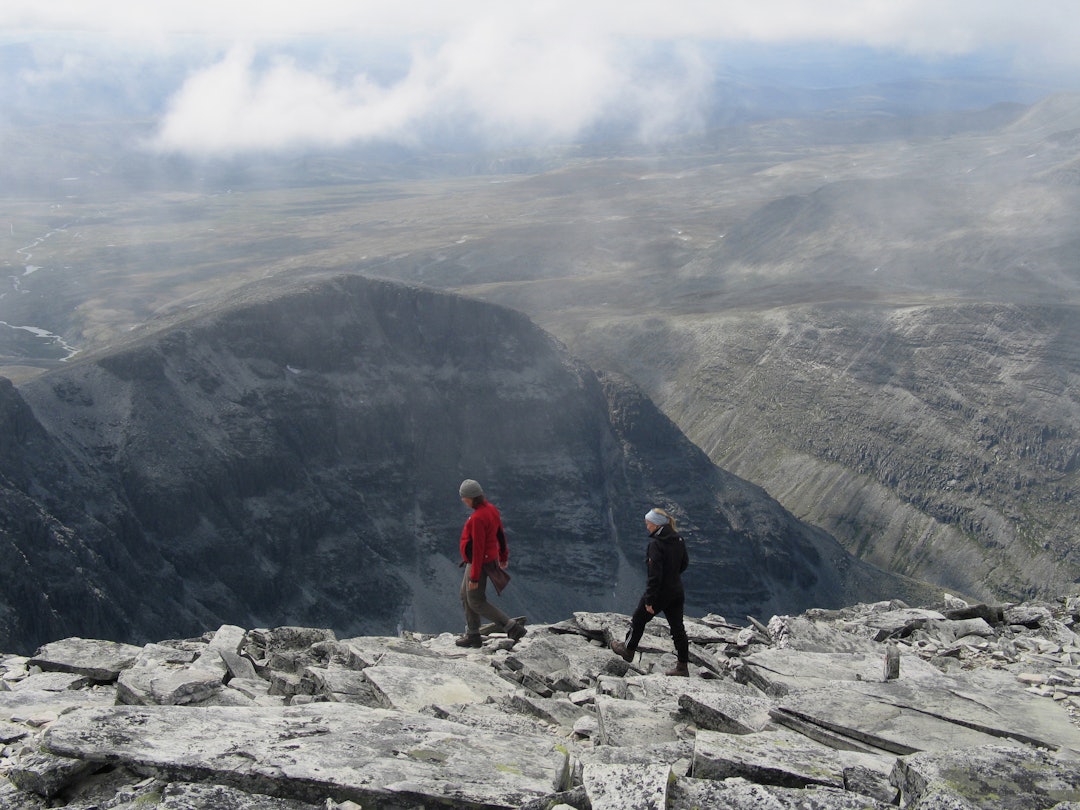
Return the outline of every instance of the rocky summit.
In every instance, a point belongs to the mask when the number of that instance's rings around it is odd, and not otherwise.
[[[0,807],[7,809],[133,810],[148,807],[190,810],[418,809],[440,807],[605,810],[724,808],[991,810],[1080,808],[1080,596],[1047,603],[970,604],[946,595],[940,603],[916,609],[896,600],[733,623],[715,613],[688,620],[691,649],[690,678],[664,676],[674,659],[665,621],[653,620],[630,663],[608,649],[626,631],[627,615],[583,612],[555,624],[533,624],[518,643],[488,627],[482,648],[461,649],[449,633],[339,638],[330,630],[298,627],[247,630],[229,624],[200,637],[140,645],[72,637],[44,645],[33,656],[0,656]]]

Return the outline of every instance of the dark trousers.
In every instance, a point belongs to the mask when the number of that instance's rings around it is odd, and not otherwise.
[[[466,633],[470,635],[479,635],[480,619],[485,618],[502,628],[509,627],[511,620],[505,613],[486,599],[486,588],[488,580],[486,572],[481,571],[481,575],[478,588],[469,590],[469,568],[466,567],[460,593],[466,621]]]
[[[669,624],[678,660],[682,663],[689,663],[689,643],[684,624],[684,597],[681,596],[666,602],[662,605],[653,605],[657,614],[663,613]],[[631,619],[631,627],[627,635],[626,644],[627,650],[631,652],[635,651],[647,624],[653,617],[646,609],[646,603],[643,597],[637,607]]]

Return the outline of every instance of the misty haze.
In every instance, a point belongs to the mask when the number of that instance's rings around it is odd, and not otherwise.
[[[759,520],[778,501],[802,549],[765,552],[804,555],[809,579],[734,595],[731,571],[701,582],[694,605],[768,609],[803,609],[822,594],[826,536],[877,573],[835,582],[835,597],[886,598],[924,583],[976,600],[1049,598],[1074,591],[1079,578],[1077,475],[1080,467],[1080,228],[1080,97],[1059,83],[997,73],[974,57],[883,62],[854,47],[844,72],[822,59],[828,46],[788,49],[770,62],[764,45],[629,54],[583,41],[566,43],[557,60],[534,41],[501,87],[476,88],[466,68],[484,73],[482,41],[451,42],[412,65],[387,43],[380,69],[359,74],[339,42],[336,75],[317,71],[311,42],[268,56],[246,46],[146,63],[133,52],[119,89],[85,71],[67,84],[50,77],[30,37],[10,36],[0,52],[10,106],[0,127],[6,161],[0,169],[0,373],[13,382],[0,473],[7,503],[0,533],[12,561],[44,535],[87,544],[79,566],[125,565],[139,543],[177,540],[140,510],[169,492],[136,493],[142,474],[193,498],[202,457],[244,510],[199,502],[204,525],[183,528],[187,553],[131,565],[182,583],[181,559],[201,570],[229,522],[255,519],[251,499],[306,494],[272,531],[303,524],[298,542],[326,543],[325,559],[353,536],[340,510],[359,480],[308,455],[286,480],[257,479],[282,459],[253,421],[203,435],[196,424],[153,452],[166,469],[173,452],[184,470],[142,470],[134,447],[167,430],[166,401],[212,426],[225,425],[240,405],[296,428],[295,442],[334,443],[262,388],[264,378],[322,370],[319,385],[362,400],[357,368],[372,387],[392,379],[412,396],[453,396],[413,414],[433,419],[439,408],[481,409],[492,421],[473,436],[538,432],[512,451],[542,447],[540,421],[558,437],[560,462],[438,441],[432,425],[370,426],[345,441],[354,452],[379,444],[348,522],[399,521],[378,536],[393,545],[396,531],[421,532],[377,563],[400,593],[369,620],[355,593],[334,617],[380,631],[419,621],[423,630],[457,629],[453,569],[456,481],[474,475],[495,491],[516,529],[523,592],[552,615],[571,606],[540,594],[562,554],[586,563],[577,592],[590,609],[617,609],[639,576],[633,518],[661,494],[683,510],[699,544],[720,543],[709,531],[739,532],[724,491],[739,479],[761,490],[746,526],[747,560],[776,540]],[[356,276],[415,288],[513,309],[559,341],[573,361],[526,353],[492,361],[502,370],[578,361],[606,382],[609,410],[641,394],[725,477],[693,494],[695,477],[675,462],[626,486],[608,481],[609,467],[574,451],[609,446],[566,423],[525,379],[501,409],[469,403],[417,342],[435,334],[493,346],[468,320],[426,323],[421,314],[453,307],[424,296],[396,311],[410,329],[338,321],[341,340],[299,336],[273,357],[270,337],[224,329],[256,302],[282,324],[318,324],[319,312],[288,313],[337,288],[366,313],[371,292],[347,284]],[[244,609],[206,584],[192,588],[184,622],[275,620],[271,588]],[[545,539],[566,519],[552,481],[585,488],[569,548]],[[74,591],[66,608],[41,604],[36,630],[79,631]],[[570,62],[581,72],[554,97],[519,93]],[[5,597],[5,628],[22,642],[47,640],[11,618],[21,607]],[[613,417],[614,434],[634,455],[644,447]],[[313,620],[320,614],[295,593],[295,619]],[[233,372],[251,390],[219,399]],[[601,397],[573,403],[587,423]],[[428,470],[396,468],[404,458],[426,459]],[[515,320],[513,342],[539,340]],[[283,360],[301,343],[308,366]],[[241,526],[231,544],[260,543]],[[582,467],[581,476],[560,478],[562,465]],[[468,358],[453,367],[467,381]]]
[[[0,18],[0,809],[286,810],[759,808],[1061,810],[1080,803],[1080,28],[1074,4],[1061,1],[768,2],[318,0],[296,3],[5,0]],[[488,524],[511,579],[501,591],[477,576],[475,523]],[[472,511],[477,482],[500,513]]]

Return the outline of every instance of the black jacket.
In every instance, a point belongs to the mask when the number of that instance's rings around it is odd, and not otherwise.
[[[666,524],[660,527],[651,534],[646,556],[647,566],[647,582],[644,598],[646,604],[654,607],[663,605],[684,596],[681,574],[688,566],[689,558],[682,538]]]

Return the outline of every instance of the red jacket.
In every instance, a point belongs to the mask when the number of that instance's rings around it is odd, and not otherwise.
[[[465,563],[471,563],[469,571],[469,579],[474,582],[479,582],[482,568],[485,562],[498,561],[505,565],[508,561],[508,552],[502,527],[500,513],[493,504],[486,502],[473,511],[465,523],[461,536],[460,549],[462,558]]]

